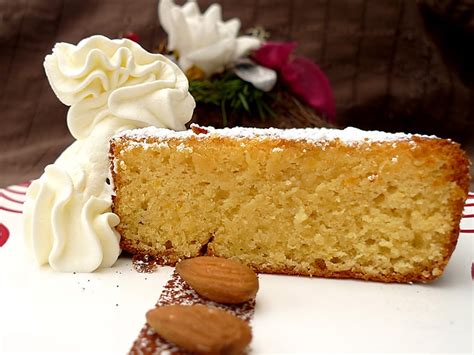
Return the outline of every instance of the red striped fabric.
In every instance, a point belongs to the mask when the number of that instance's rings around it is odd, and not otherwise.
[[[0,191],[0,197],[2,197],[7,200],[15,203],[23,204],[25,202],[23,201],[17,200],[5,194]]]
[[[16,185],[0,189],[0,210],[5,211],[11,213],[22,214],[22,208],[26,198],[26,192],[27,188],[30,184],[30,182],[23,182],[23,183]],[[9,202],[8,207],[1,203],[3,199]],[[6,226],[3,227],[6,228]]]
[[[27,194],[26,193],[26,191],[20,191],[10,188],[12,187],[6,187],[8,188],[4,188],[4,190],[14,194],[23,195]]]

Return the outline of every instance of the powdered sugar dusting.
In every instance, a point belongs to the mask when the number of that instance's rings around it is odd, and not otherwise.
[[[159,263],[157,259],[149,255],[134,255],[132,258],[132,264],[135,270],[140,273],[151,273],[155,272],[158,268]]]
[[[192,137],[199,139],[207,139],[213,137],[226,137],[239,140],[244,139],[250,139],[267,140],[278,139],[296,141],[304,141],[321,145],[321,143],[338,140],[342,143],[348,145],[356,145],[361,143],[384,142],[409,141],[414,137],[433,139],[437,138],[436,136],[416,135],[401,133],[390,133],[378,131],[365,131],[351,127],[346,128],[342,130],[338,129],[320,128],[298,128],[288,129],[266,128],[268,129],[257,128],[235,127],[231,128],[217,129],[210,127],[200,127],[194,124],[193,128],[205,132],[197,134],[192,130],[182,131],[175,131],[163,128],[149,127],[138,129],[124,131],[114,136],[112,139],[119,139],[123,137],[137,141],[143,142],[149,138],[161,141],[176,139],[180,140]]]
[[[207,300],[200,297],[179,275],[175,270],[172,276],[165,286],[156,307],[179,304],[184,305],[203,304],[207,306],[216,307],[226,311],[248,322],[250,321],[254,313],[255,305],[255,300],[251,300],[242,304],[234,305],[226,305]],[[186,354],[186,352],[180,349],[173,344],[167,342],[163,339],[147,324],[141,330],[137,340],[133,344],[130,354]]]

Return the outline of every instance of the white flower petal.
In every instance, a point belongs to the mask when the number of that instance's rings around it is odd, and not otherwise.
[[[223,71],[225,69],[225,65],[229,63],[232,59],[232,52],[235,45],[235,38],[229,38],[221,41],[210,46],[200,49],[188,54],[187,58],[197,66],[204,71],[207,76]]]
[[[241,24],[239,19],[235,18],[226,22],[222,21],[222,10],[220,5],[212,4],[205,13],[201,14],[195,1],[187,3],[183,6],[176,6],[172,0],[160,0],[159,9],[159,17],[163,27],[168,34],[168,48],[177,51],[179,55],[179,66],[186,71],[194,65],[203,70],[207,76],[221,71],[235,59],[258,47],[261,43],[258,39],[247,37],[237,37]]]
[[[189,1],[185,4],[183,5],[182,10],[183,14],[187,17],[199,17],[201,13],[198,5],[197,2],[190,0],[192,1]],[[177,7],[180,7],[178,6],[174,5]]]
[[[260,40],[254,37],[248,36],[242,36],[237,38],[235,49],[231,60],[235,60],[245,55],[250,51],[259,48],[261,44]]]
[[[235,18],[223,23],[226,33],[226,35],[234,37],[237,37],[239,31],[241,26],[241,23],[239,19]]]
[[[222,13],[221,6],[218,4],[212,4],[203,15],[204,20],[206,21],[210,21],[216,23],[221,22],[222,20]]]
[[[168,33],[170,32],[171,28],[172,21],[171,20],[171,9],[176,6],[172,0],[160,0],[158,6],[158,11],[159,21],[164,30]]]
[[[170,17],[172,21],[170,28],[168,40],[168,49],[173,50],[184,51],[188,48],[192,47],[192,34],[191,29],[184,15],[179,9],[175,7],[171,10]]]

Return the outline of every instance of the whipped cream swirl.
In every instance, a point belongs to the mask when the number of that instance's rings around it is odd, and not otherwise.
[[[153,126],[181,130],[185,129],[185,123],[191,119],[195,103],[188,91],[188,81],[180,69],[163,55],[149,53],[136,43],[127,39],[111,40],[102,36],[94,36],[81,41],[78,45],[63,43],[56,44],[51,55],[46,56],[44,65],[49,82],[58,98],[70,107],[67,118],[68,126],[76,141],[62,153],[55,163],[46,167],[44,174],[30,185],[24,209],[24,231],[26,244],[39,264],[50,264],[54,270],[68,272],[90,272],[100,267],[111,267],[120,255],[119,243],[120,237],[114,228],[119,222],[119,218],[111,212],[111,202],[112,188],[105,182],[109,174],[108,143],[111,136],[125,129]]]

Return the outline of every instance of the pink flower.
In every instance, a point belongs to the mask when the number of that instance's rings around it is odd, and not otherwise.
[[[129,31],[124,34],[122,38],[125,38],[133,41],[139,43],[140,39],[139,35],[134,32]]]
[[[287,84],[292,92],[314,109],[320,114],[328,118],[330,122],[334,122],[336,114],[333,95],[329,80],[320,68],[313,62],[308,59],[301,57],[294,57],[290,56],[292,52],[298,45],[294,42],[267,42],[260,47],[253,55],[253,59],[261,65],[278,71],[282,80]]]
[[[263,66],[276,70],[280,70],[284,64],[288,62],[290,54],[297,46],[297,42],[270,42],[270,41],[263,44],[253,55],[253,59],[258,63]]]

